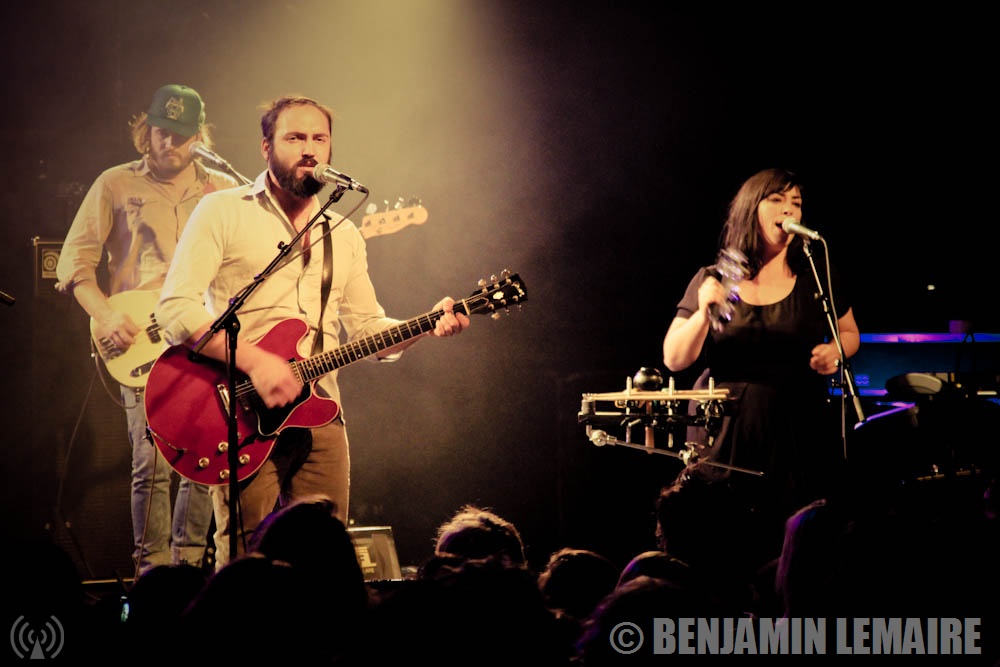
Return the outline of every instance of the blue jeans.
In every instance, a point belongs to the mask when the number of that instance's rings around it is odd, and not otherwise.
[[[204,557],[212,515],[212,506],[208,487],[181,477],[177,489],[176,498],[171,512],[171,483],[175,473],[146,432],[147,425],[143,399],[143,390],[122,386],[121,393],[126,413],[129,439],[132,447],[131,512],[134,544],[133,559],[140,575],[155,565],[189,563],[200,566]]]

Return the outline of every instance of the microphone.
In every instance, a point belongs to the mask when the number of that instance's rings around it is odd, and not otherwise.
[[[780,227],[786,232],[792,234],[798,234],[806,237],[812,240],[821,240],[822,238],[819,233],[800,224],[792,218],[789,218],[780,223]]]
[[[312,176],[316,180],[322,183],[341,185],[349,189],[368,194],[369,190],[364,186],[349,176],[338,171],[332,168],[329,164],[321,163],[314,168]]]
[[[191,145],[189,150],[192,155],[202,158],[220,167],[229,168],[229,163],[219,155],[207,148],[203,142],[196,142]]]

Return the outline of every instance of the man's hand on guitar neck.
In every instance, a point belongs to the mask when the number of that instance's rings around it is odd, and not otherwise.
[[[442,316],[436,321],[432,330],[397,345],[392,346],[376,356],[382,360],[396,356],[421,338],[428,336],[439,337],[445,337],[458,334],[470,325],[470,318],[464,313],[454,311],[456,301],[451,297],[444,297],[433,307],[432,312],[443,311]]]
[[[455,300],[450,297],[444,297],[434,306],[433,310],[440,310],[444,311],[442,317],[435,323],[435,327],[432,334],[437,337],[444,337],[460,333],[470,325],[470,319],[466,314],[459,312],[454,312]]]

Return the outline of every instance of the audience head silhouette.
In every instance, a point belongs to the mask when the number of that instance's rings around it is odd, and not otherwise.
[[[268,515],[255,531],[250,543],[249,551],[263,556],[270,560],[289,564],[314,586],[317,594],[337,604],[325,606],[325,610],[340,621],[352,618],[366,608],[369,602],[369,593],[353,542],[346,527],[337,515],[336,504],[326,496],[313,496],[300,499]]]
[[[655,618],[672,618],[725,617],[728,613],[715,600],[695,589],[684,587],[663,579],[640,575],[616,588],[599,604],[584,622],[576,646],[574,666],[593,667],[602,665],[663,664],[663,655],[654,655],[655,641],[643,642],[636,652],[624,655],[610,638],[615,629],[624,625],[645,628],[653,627]]]
[[[157,639],[174,633],[179,627],[181,615],[207,582],[207,576],[201,568],[189,563],[156,565],[144,571],[134,583],[127,595],[128,611],[124,629],[132,645],[137,648],[152,646]]]
[[[574,619],[583,620],[596,606],[616,585],[619,572],[617,566],[606,557],[592,550],[566,547],[552,553],[537,581],[546,606],[558,614],[564,614]]]
[[[728,484],[682,474],[669,486],[663,488],[656,503],[656,526],[658,545],[662,551],[698,569],[722,567],[724,572],[740,566],[743,572],[750,571],[780,551],[780,543],[759,545],[764,552],[759,554],[748,547],[760,544],[759,536],[753,540],[754,518],[747,505],[739,499]]]
[[[618,587],[640,576],[647,576],[677,583],[689,582],[692,576],[691,567],[685,562],[662,551],[656,550],[649,550],[638,554],[631,559],[622,570],[617,581]]]
[[[499,557],[507,560],[513,564],[527,566],[524,544],[520,533],[514,524],[488,509],[469,504],[462,507],[449,519],[438,527],[435,554],[439,556],[455,556],[468,559],[481,559],[491,557]]]
[[[224,660],[258,662],[264,660],[288,660],[293,656],[301,662],[331,659],[333,650],[328,640],[331,631],[326,615],[314,613],[320,600],[310,581],[291,565],[254,554],[247,554],[229,562],[213,574],[181,616],[181,634],[188,638],[191,654],[204,661]]]
[[[370,664],[390,665],[444,662],[489,667],[508,667],[527,663],[545,665],[566,664],[567,650],[563,636],[557,632],[555,617],[544,605],[533,573],[526,567],[513,563],[505,556],[490,556],[482,559],[432,556],[435,566],[423,570],[421,577],[406,582],[383,598],[374,611],[365,645]]]

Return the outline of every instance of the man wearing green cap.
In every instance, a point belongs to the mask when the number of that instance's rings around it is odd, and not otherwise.
[[[91,318],[92,341],[107,370],[121,385],[121,398],[126,414],[132,452],[131,507],[136,575],[156,565],[184,562],[202,564],[213,510],[206,487],[181,478],[171,511],[171,469],[147,435],[143,396],[146,374],[163,347],[152,311],[179,238],[191,212],[206,193],[238,185],[233,177],[195,162],[191,147],[197,142],[212,146],[203,100],[197,91],[184,85],[169,84],[157,89],[146,112],[137,114],[130,123],[132,141],[141,158],[106,169],[95,179],[74,219],[63,244],[57,268],[57,289],[73,295]],[[106,253],[109,281],[106,289],[98,284],[97,269]]]

